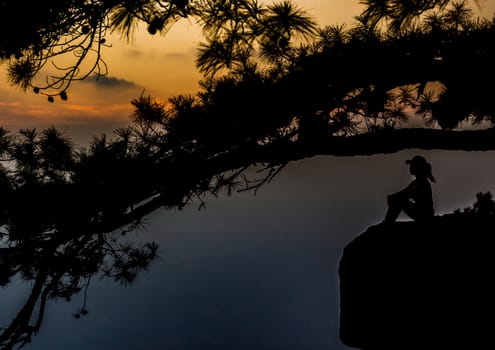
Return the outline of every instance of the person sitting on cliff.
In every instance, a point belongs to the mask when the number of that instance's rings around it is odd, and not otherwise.
[[[406,162],[409,166],[409,171],[415,178],[406,188],[396,193],[387,196],[388,209],[383,223],[392,223],[396,221],[401,211],[403,211],[415,221],[426,221],[430,219],[434,216],[431,182],[435,182],[435,178],[432,174],[431,166],[423,156],[416,156]]]

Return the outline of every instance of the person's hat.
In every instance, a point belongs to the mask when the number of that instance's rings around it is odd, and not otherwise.
[[[431,170],[431,166],[430,164],[424,157],[420,156],[415,156],[411,159],[406,161],[406,163],[409,164],[417,169],[417,171],[423,172],[430,180],[430,181],[435,182],[435,178],[432,174]]]
[[[424,157],[420,156],[414,156],[412,159],[406,160],[407,165],[408,164],[423,165],[427,165],[428,163]]]

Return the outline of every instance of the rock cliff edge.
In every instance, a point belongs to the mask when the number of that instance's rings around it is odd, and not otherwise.
[[[495,348],[494,325],[494,303],[495,295],[493,285],[495,265],[492,239],[495,231],[495,220],[491,217],[481,217],[477,215],[452,214],[436,217],[427,224],[412,222],[398,222],[394,224],[373,226],[357,237],[345,247],[339,266],[340,288],[340,336],[343,343],[351,347],[368,350],[379,349],[438,349],[463,348],[468,349]]]

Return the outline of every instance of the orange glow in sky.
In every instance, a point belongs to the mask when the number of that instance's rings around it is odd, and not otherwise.
[[[0,70],[0,124],[13,131],[29,127],[43,128],[53,125],[66,131],[78,143],[87,141],[93,134],[98,135],[102,132],[110,133],[114,128],[128,125],[132,107],[129,102],[144,92],[162,100],[178,94],[197,92],[201,75],[197,70],[194,63],[195,49],[201,40],[201,33],[192,21],[184,20],[171,29],[166,36],[148,34],[144,27],[139,29],[130,43],[122,40],[118,34],[112,34],[106,41],[113,46],[104,50],[103,57],[109,68],[108,76],[102,78],[97,85],[93,78],[88,81],[74,83],[69,90],[69,101],[56,100],[52,105],[46,99],[29,91],[25,93],[8,85],[4,69]],[[359,14],[362,7],[358,0],[297,0],[293,2],[307,10],[315,19],[319,26],[347,23],[351,26],[354,16]],[[495,6],[495,1],[485,1],[486,8],[484,12],[493,13]]]

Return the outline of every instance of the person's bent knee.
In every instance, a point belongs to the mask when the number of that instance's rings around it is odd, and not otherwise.
[[[401,206],[399,207],[403,206],[404,202],[407,202],[400,197],[396,196],[388,196],[387,201],[388,205],[391,206],[396,206],[394,207]]]

